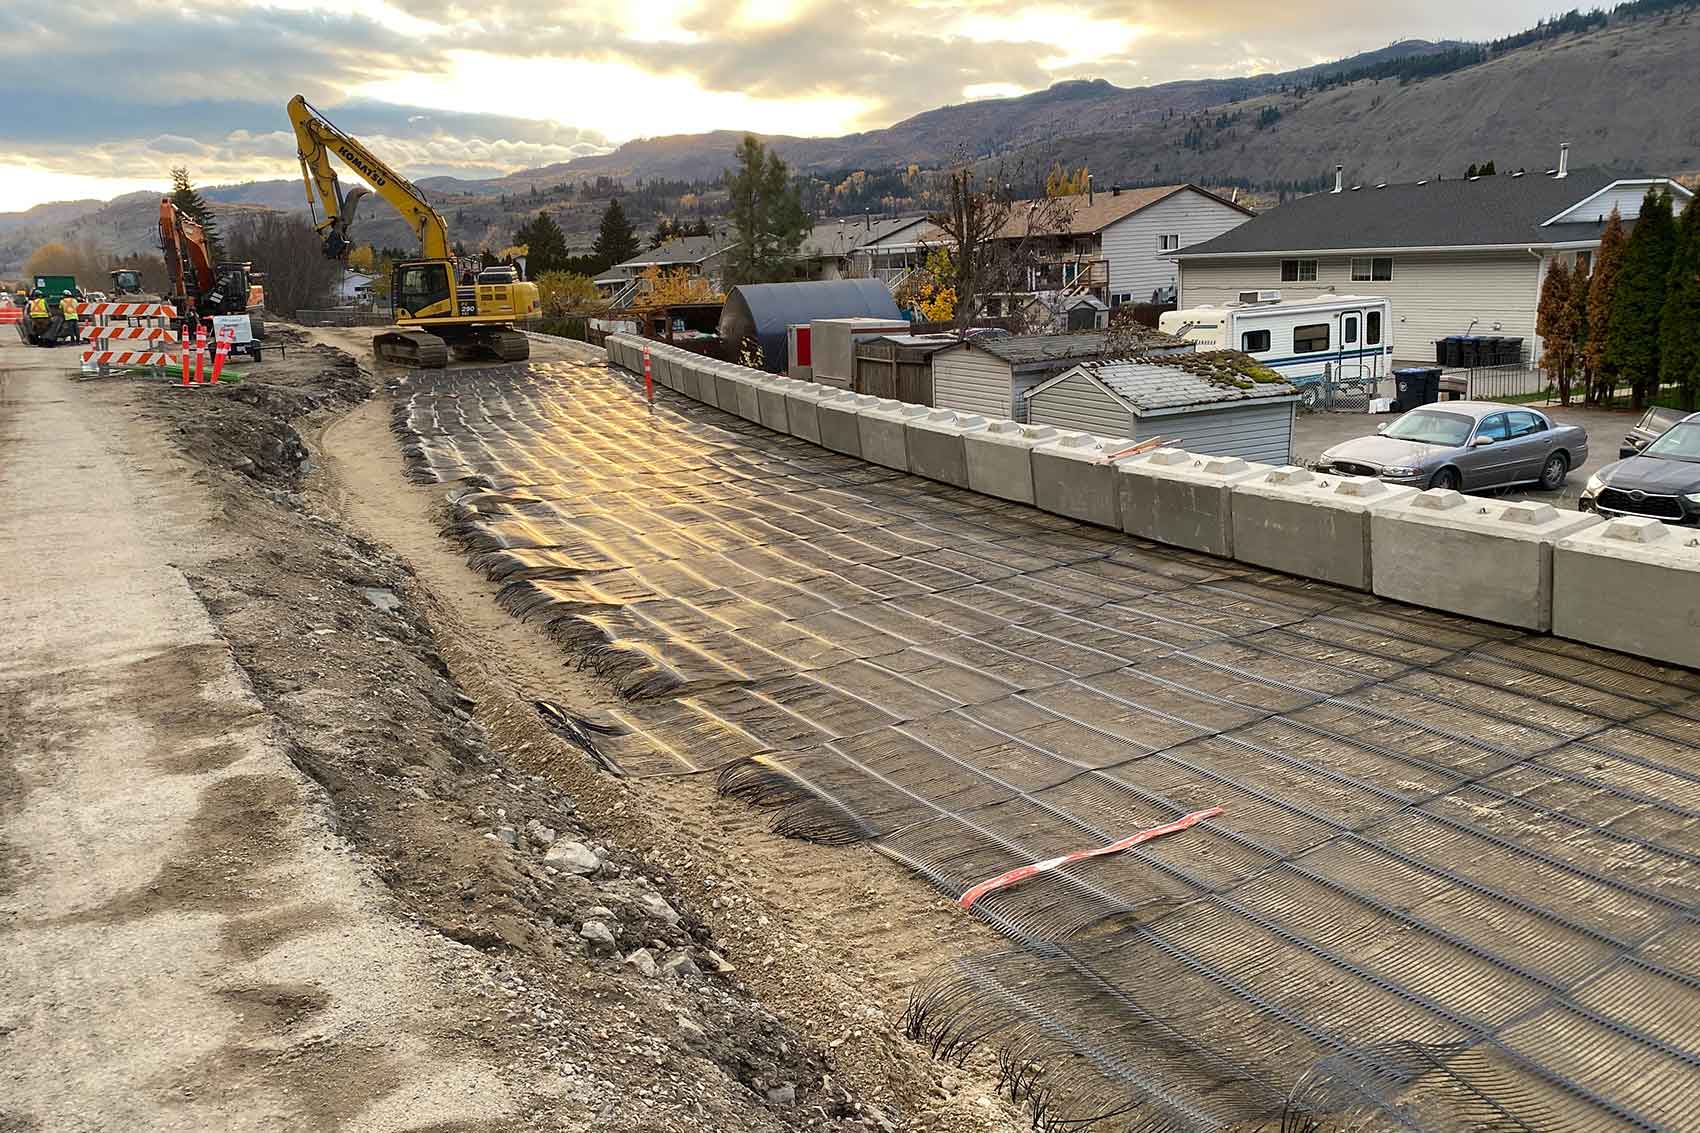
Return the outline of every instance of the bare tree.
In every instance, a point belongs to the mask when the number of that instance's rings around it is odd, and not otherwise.
[[[1037,291],[1036,275],[1043,266],[1043,253],[1051,238],[1068,231],[1074,208],[1070,198],[1045,196],[1029,200],[1016,200],[1011,188],[1020,178],[999,164],[980,171],[967,162],[960,162],[945,173],[942,188],[946,206],[928,219],[953,243],[954,284],[957,298],[954,319],[957,328],[965,327],[982,312],[987,296]],[[1026,312],[1011,312],[1019,324]]]
[[[251,261],[255,270],[263,273],[267,310],[288,317],[294,316],[299,310],[324,303],[331,295],[340,273],[339,264],[323,256],[318,238],[305,218],[291,214],[265,214],[236,229],[229,239],[234,259]]]

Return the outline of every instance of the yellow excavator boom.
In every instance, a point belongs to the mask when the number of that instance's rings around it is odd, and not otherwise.
[[[423,259],[449,259],[450,253],[447,224],[415,185],[386,165],[361,143],[332,124],[299,94],[288,103],[288,111],[297,139],[299,157],[309,205],[324,214],[315,224],[329,258],[345,259],[352,246],[347,232],[365,188],[355,187],[344,194],[330,156],[333,152],[351,167],[406,219],[420,241]]]
[[[296,136],[307,198],[325,256],[345,262],[354,245],[349,232],[360,200],[370,191],[379,194],[405,218],[420,240],[421,258],[394,265],[390,282],[391,313],[399,328],[374,335],[374,350],[380,358],[414,367],[439,368],[446,365],[451,349],[459,355],[486,354],[511,363],[529,357],[529,339],[513,324],[540,315],[540,295],[536,284],[522,280],[511,266],[463,274],[452,257],[446,222],[417,187],[396,172],[358,141],[335,126],[299,94],[286,107]],[[331,158],[334,153],[372,187],[357,186],[344,193]]]

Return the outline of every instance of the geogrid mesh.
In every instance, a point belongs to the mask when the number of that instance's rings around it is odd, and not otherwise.
[[[603,367],[551,364],[410,375],[394,419],[416,481],[457,483],[450,529],[514,615],[541,625],[581,664],[607,675],[627,698],[615,721],[595,725],[548,705],[552,726],[624,775],[716,772],[722,791],[775,810],[778,830],[824,843],[870,842],[953,897],[1003,872],[1219,806],[1225,813],[1186,831],[986,894],[971,909],[1013,940],[1011,951],[945,966],[915,991],[908,1025],[944,1057],[992,1044],[1013,1095],[1031,1100],[1041,1127],[1128,1130],[1692,1130],[1700,1127],[1700,757],[1700,675],[1179,552],[859,463],[662,392],[654,412]]]

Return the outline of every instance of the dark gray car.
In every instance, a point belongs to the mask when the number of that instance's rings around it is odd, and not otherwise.
[[[1559,490],[1571,470],[1588,460],[1587,436],[1582,428],[1557,424],[1539,410],[1490,402],[1456,401],[1416,408],[1378,429],[1378,436],[1358,438],[1325,450],[1318,467],[1341,474],[1375,476],[1386,481],[1423,488],[1434,487],[1467,490],[1534,484],[1545,490]]]

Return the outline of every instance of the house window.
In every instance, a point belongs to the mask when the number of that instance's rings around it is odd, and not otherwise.
[[[1177,250],[1179,246],[1179,238],[1178,234],[1164,234],[1158,236],[1159,246],[1159,251],[1168,251]]]
[[[1281,282],[1298,282],[1315,281],[1317,273],[1317,261],[1313,259],[1294,259],[1281,261]]]
[[[1293,351],[1297,354],[1316,353],[1328,350],[1330,343],[1330,326],[1326,323],[1299,326],[1295,328],[1293,334]]]
[[[1580,273],[1585,275],[1589,273],[1591,266],[1591,253],[1587,251],[1581,251],[1576,254],[1575,266],[1575,270]]]
[[[1351,278],[1354,282],[1377,281],[1390,281],[1392,277],[1392,266],[1393,262],[1391,257],[1354,257],[1351,262]]]
[[[1112,306],[1117,307],[1132,303],[1132,293],[1114,293],[1111,298]]]
[[[1381,345],[1382,316],[1381,311],[1372,311],[1366,313],[1366,345],[1371,346]]]
[[[1267,329],[1242,332],[1240,349],[1243,353],[1250,354],[1260,353],[1269,351],[1271,347],[1271,332]]]

